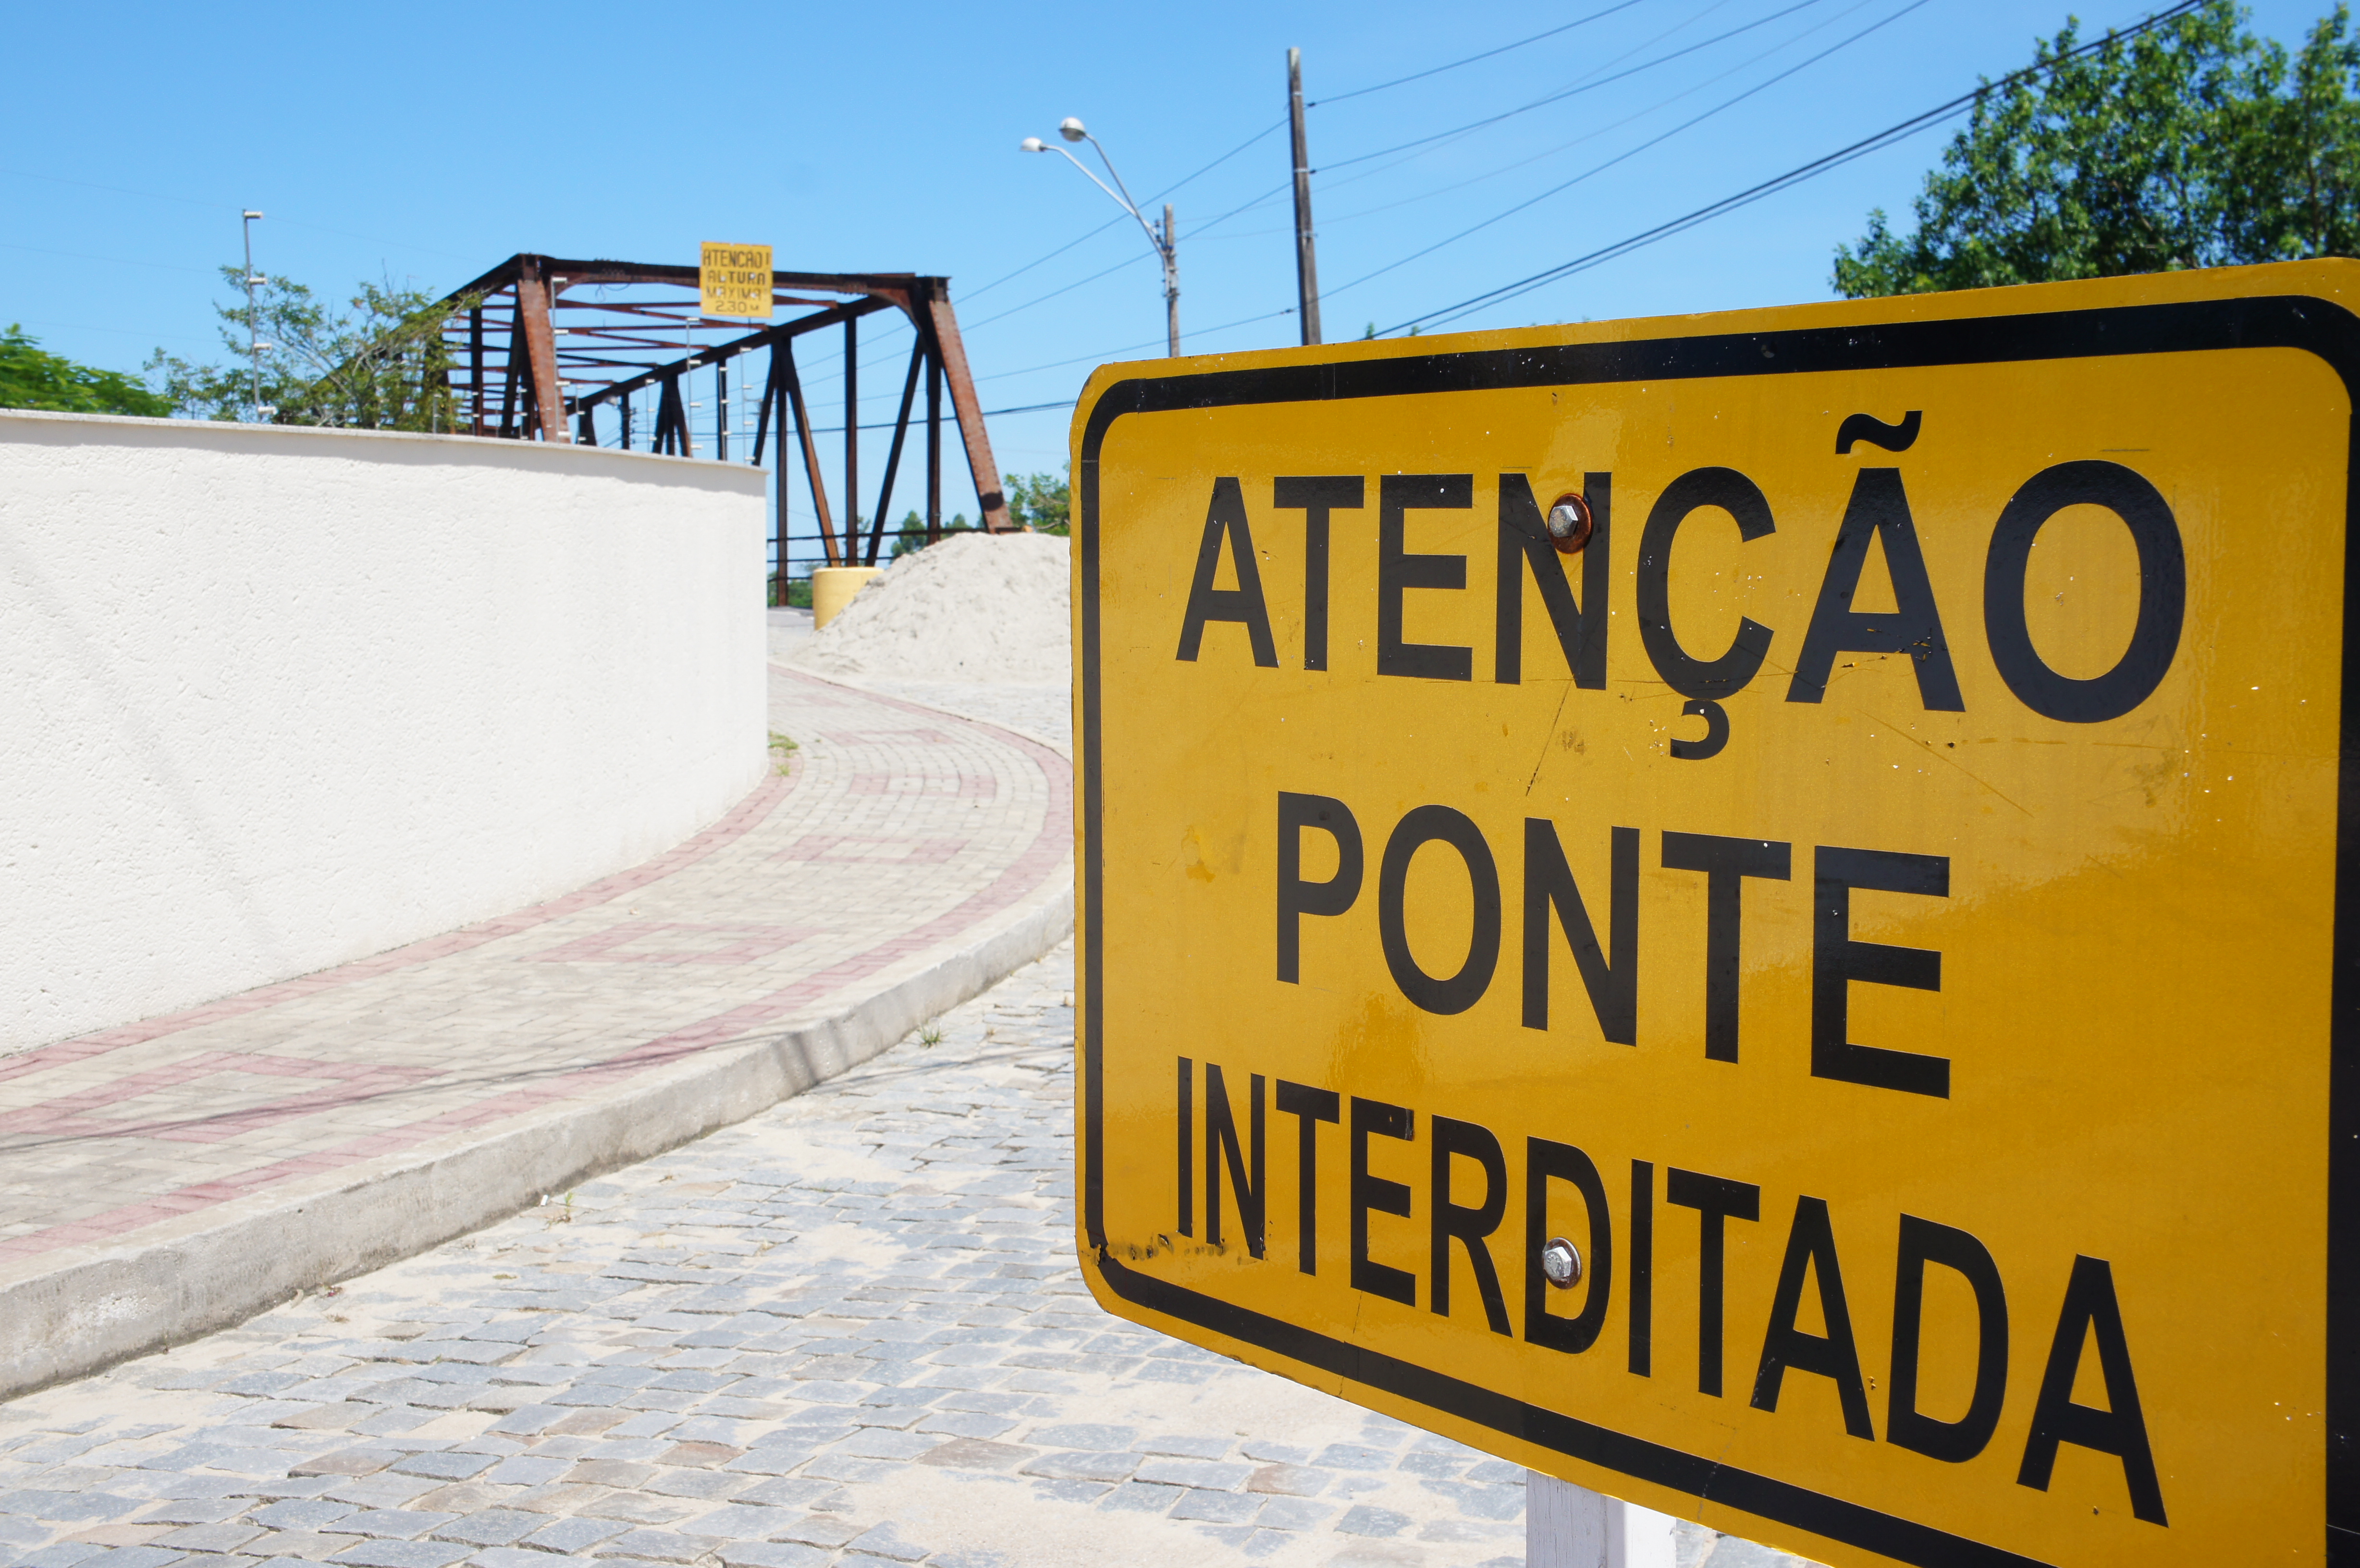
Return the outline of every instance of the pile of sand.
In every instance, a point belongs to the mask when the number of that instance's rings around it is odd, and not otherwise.
[[[813,637],[786,661],[835,677],[944,681],[1046,683],[1066,681],[1071,670],[1069,555],[1066,539],[1049,535],[960,533],[901,561],[865,586],[831,623]]]

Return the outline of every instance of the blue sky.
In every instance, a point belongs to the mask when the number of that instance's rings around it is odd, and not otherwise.
[[[13,83],[0,108],[0,321],[20,321],[49,347],[96,365],[135,370],[153,348],[214,355],[215,267],[237,257],[240,207],[258,206],[257,267],[331,291],[380,275],[448,289],[516,251],[690,263],[702,239],[773,244],[781,267],[947,273],[988,410],[1069,400],[1095,363],[1161,353],[1164,322],[1155,263],[1137,228],[1061,158],[1021,154],[1017,143],[1076,114],[1101,137],[1138,197],[1177,206],[1184,348],[1214,353],[1296,342],[1284,134],[1284,49],[1304,49],[1327,334],[1332,340],[1415,317],[1612,242],[1830,151],[2019,66],[2069,13],[2049,0],[1638,0],[1549,38],[1401,85],[1353,93],[1607,10],[1614,2],[1449,7],[1382,0],[1141,6],[300,6],[264,2],[230,6],[12,7]],[[1903,213],[1946,133],[1927,133],[1728,217],[1458,322],[1475,327],[1754,306],[1828,298],[1830,255],[1878,204]],[[989,421],[1002,470],[1054,470],[1065,455],[1065,414],[1053,408]],[[877,331],[863,340],[868,419],[890,419],[906,334]],[[2327,5],[2256,5],[2256,29],[2292,43]],[[1581,93],[1400,153],[1371,157],[1589,81]],[[2155,0],[2085,0],[2085,30],[2136,20]],[[841,365],[818,351],[804,356],[814,396],[829,397]],[[1163,194],[1268,126],[1272,133]]]

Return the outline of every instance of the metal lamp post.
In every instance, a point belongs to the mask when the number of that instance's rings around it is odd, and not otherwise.
[[[1114,200],[1138,222],[1162,263],[1167,314],[1168,352],[1173,357],[1180,354],[1176,254],[1173,205],[1164,204],[1161,229],[1148,221],[1132,200],[1105,150],[1077,117],[1067,117],[1059,127],[1059,135],[1066,143],[1090,142],[1115,183],[1109,186],[1063,147],[1055,147],[1038,137],[1027,137],[1020,146],[1026,152],[1057,151]]]
[[[268,280],[254,270],[251,236],[252,223],[265,216],[260,210],[242,209],[245,246],[245,285],[248,301],[250,377],[250,412],[257,420],[267,418],[259,396],[259,355],[265,347],[258,338],[258,318],[256,289]]]

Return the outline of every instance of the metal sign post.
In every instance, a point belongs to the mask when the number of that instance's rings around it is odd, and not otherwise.
[[[1073,426],[1080,841],[1079,1225],[1085,1272],[1106,1308],[1599,1492],[1839,1565],[2328,1563],[2332,1532],[2360,1530],[2360,866],[2347,615],[2360,264],[2326,262],[1102,367]]]
[[[1527,1475],[1525,1568],[1678,1568],[1671,1519],[1535,1471]]]

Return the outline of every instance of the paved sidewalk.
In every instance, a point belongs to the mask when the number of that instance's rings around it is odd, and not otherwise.
[[[1053,682],[967,681],[923,681],[900,678],[862,677],[846,681],[858,689],[948,710],[1045,739],[1071,754],[1072,691],[1070,681]],[[769,614],[769,644],[773,659],[789,659],[813,637],[810,611],[773,608]]]
[[[1262,1563],[1322,1568],[1508,1568],[1523,1563],[1523,1473],[1515,1466],[1105,1316],[1088,1298],[1072,1259],[1071,944],[827,1085],[489,1229],[189,1346],[0,1407],[0,1563],[124,1568],[315,1561],[399,1568],[543,1568],[559,1553],[605,1562],[758,1568],[1061,1568]],[[1682,1568],[1792,1568],[1792,1559],[1693,1530],[1682,1541]]]
[[[665,856],[549,903],[380,955],[182,1012],[0,1059],[0,1291],[189,1237],[227,1214],[339,1190],[431,1150],[475,1147],[519,1127],[544,1127],[567,1106],[606,1102],[711,1054],[821,1026],[897,981],[966,951],[1018,909],[1062,896],[1070,880],[1070,769],[1063,757],[1015,735],[772,667],[772,726],[800,742],[787,766],[713,827]],[[602,1162],[597,1148],[559,1148],[574,1171]],[[420,1238],[433,1241],[482,1220],[481,1212]],[[62,1321],[98,1303],[49,1303]],[[914,1013],[852,1056],[883,1046]]]

